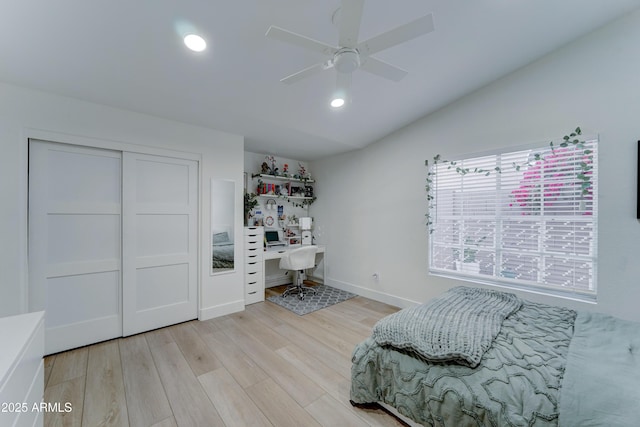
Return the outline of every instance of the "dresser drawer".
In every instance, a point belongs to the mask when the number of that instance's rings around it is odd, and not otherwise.
[[[245,284],[249,284],[252,283],[257,282],[263,286],[264,280],[263,272],[261,268],[260,270],[251,271],[249,270],[245,270]]]
[[[31,410],[34,404],[41,404],[44,394],[44,365],[43,360],[45,339],[44,334],[44,312],[38,312],[0,318],[0,341],[3,345],[0,363],[0,403],[24,405],[29,409],[24,412],[13,410],[0,411],[0,426],[11,426],[34,425],[35,420],[39,418],[41,424],[42,419],[38,417],[38,413]]]
[[[253,237],[245,236],[245,246],[248,247],[261,247],[265,244],[263,242],[264,238],[265,237],[259,236]]]
[[[248,237],[244,239],[244,247],[247,248],[260,248],[264,247],[264,245],[263,238],[253,237]]]
[[[245,305],[254,303],[264,301],[264,277],[262,271],[258,271],[253,273],[245,273]]]
[[[256,291],[260,292],[264,292],[264,287],[260,281],[250,281],[252,282],[247,282],[245,285],[245,292],[247,295],[252,294]]]
[[[259,260],[250,261],[248,259],[245,265],[245,274],[257,272],[262,272],[263,270],[263,265],[262,261],[257,261]]]
[[[246,255],[245,256],[245,264],[256,263],[256,262],[261,264],[263,261],[263,256],[262,252],[254,252]]]
[[[264,231],[263,227],[245,227],[244,231],[244,235],[247,237],[257,237],[255,236],[261,237],[264,235]]]
[[[247,293],[245,296],[245,305],[247,305],[255,303],[264,301],[264,291],[254,291],[251,293]]]
[[[262,247],[258,248],[245,248],[245,260],[249,259],[248,258],[248,257],[253,256],[258,257],[258,259],[262,259],[262,256],[264,251]]]

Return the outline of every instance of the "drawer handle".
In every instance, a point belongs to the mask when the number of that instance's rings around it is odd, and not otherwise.
[[[254,265],[258,263],[255,261],[253,262],[249,262],[248,264],[250,265]]]
[[[258,272],[250,272],[247,274],[255,274]]]
[[[250,248],[247,250],[251,251],[255,251],[258,249],[256,248]]]
[[[257,293],[257,291],[252,291],[254,292],[250,292],[247,294],[252,295],[253,295]]]
[[[255,282],[250,282],[246,284],[248,285],[252,285],[257,284],[257,281],[253,281]]]

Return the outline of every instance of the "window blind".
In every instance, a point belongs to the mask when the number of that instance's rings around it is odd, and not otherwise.
[[[574,296],[583,299],[594,299],[596,294],[597,240],[597,139],[589,139],[576,144],[550,145],[508,152],[499,152],[452,162],[439,162],[431,166],[430,203],[429,217],[431,224],[429,269],[431,273],[480,282]]]

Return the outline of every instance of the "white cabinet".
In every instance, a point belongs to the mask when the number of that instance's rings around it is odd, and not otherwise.
[[[43,426],[43,413],[40,406],[44,395],[44,312],[36,312],[15,316],[0,318],[0,342],[2,346],[0,353],[0,417],[0,426]]]
[[[244,232],[244,263],[245,305],[252,304],[258,302],[264,301],[264,292],[265,286],[263,266],[264,238],[264,227],[245,227]]]

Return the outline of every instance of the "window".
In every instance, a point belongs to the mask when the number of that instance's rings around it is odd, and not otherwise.
[[[430,273],[490,284],[495,284],[590,300],[596,297],[597,234],[597,142],[595,138],[583,141],[569,140],[565,136],[565,143],[510,152],[501,152],[455,161],[440,161],[431,166],[429,174]]]

